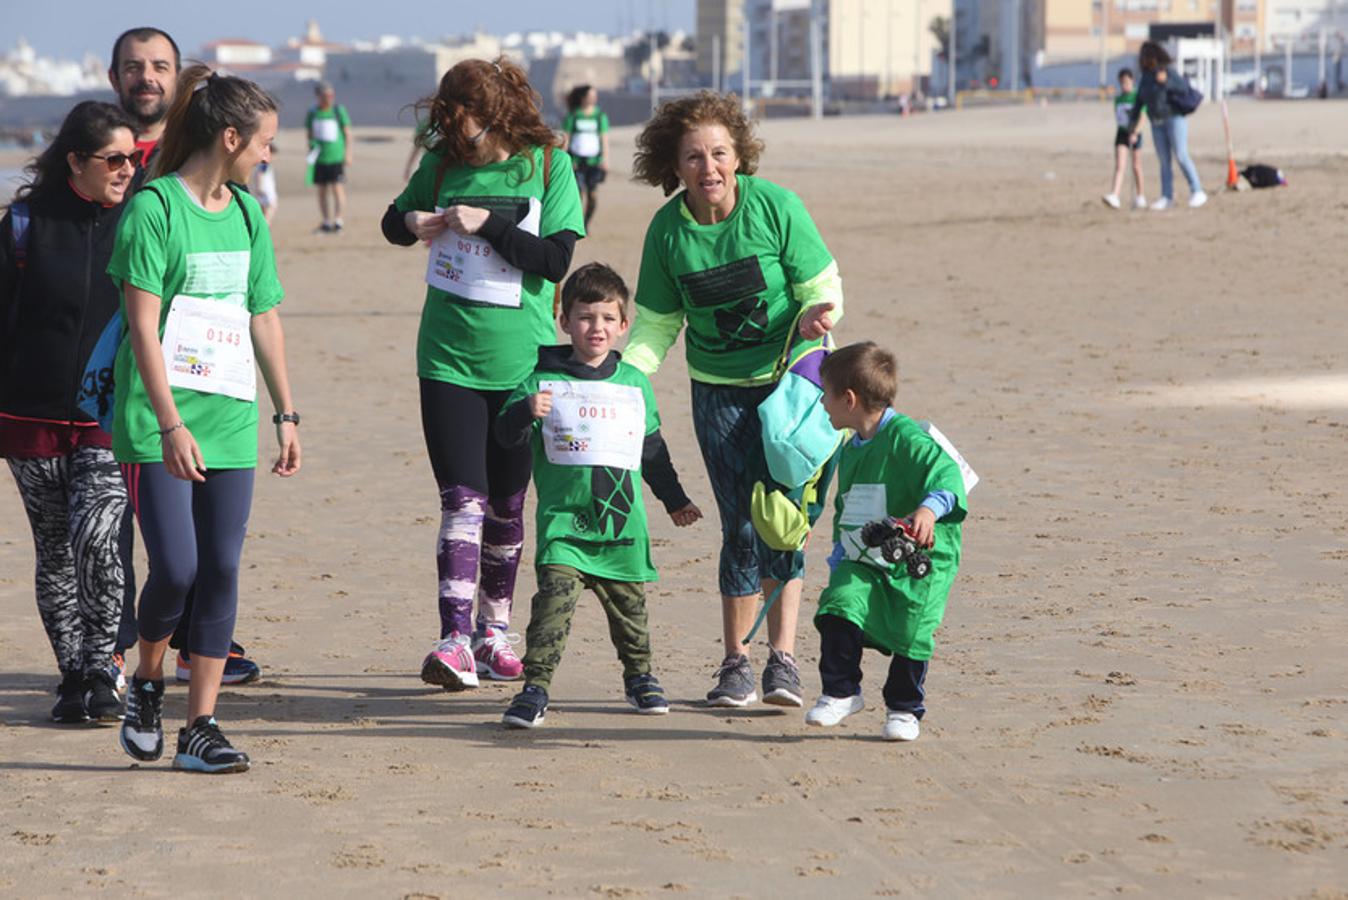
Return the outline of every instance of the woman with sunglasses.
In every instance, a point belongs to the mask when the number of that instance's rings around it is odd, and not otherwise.
[[[116,105],[86,100],[68,114],[54,142],[28,166],[29,182],[21,187],[0,224],[0,455],[8,460],[31,525],[35,547],[37,604],[62,675],[52,719],[61,723],[114,722],[122,715],[112,660],[124,593],[125,575],[118,544],[128,495],[111,449],[111,437],[76,404],[87,359],[119,303],[117,285],[103,274],[110,258],[127,191],[140,159],[131,119]]]
[[[522,550],[524,498],[533,467],[529,447],[505,448],[493,436],[491,424],[513,390],[534,370],[540,345],[554,343],[554,285],[566,275],[576,240],[585,234],[583,215],[571,161],[540,116],[539,99],[520,66],[503,59],[460,61],[443,76],[435,95],[417,105],[427,123],[415,140],[426,151],[419,167],[383,217],[383,233],[390,242],[405,246],[431,240],[435,275],[430,272],[417,349],[423,431],[440,496],[441,524],[437,548],[439,637],[420,669],[422,680],[454,691],[477,686],[481,675],[502,681],[520,678],[523,666],[506,637],[516,576]]]

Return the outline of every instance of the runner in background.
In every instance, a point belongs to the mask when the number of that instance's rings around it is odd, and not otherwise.
[[[189,590],[195,590],[195,608],[188,640],[193,671],[188,694],[187,726],[179,731],[174,768],[205,772],[236,772],[248,769],[248,756],[232,747],[213,717],[237,614],[238,577],[258,455],[255,356],[271,396],[280,451],[272,472],[287,477],[300,470],[299,418],[291,402],[281,323],[275,308],[282,298],[269,231],[256,200],[234,185],[247,182],[255,165],[266,159],[277,129],[276,103],[255,84],[195,65],[182,74],[152,178],[130,201],[107,272],[121,285],[127,330],[116,357],[113,451],[123,468],[150,564],[139,610],[138,666],[129,688],[120,744],[131,757],[148,762],[162,755],[163,664]],[[215,351],[209,364],[200,363],[199,348],[209,342]]]
[[[585,232],[571,161],[541,118],[539,98],[519,66],[502,57],[496,61],[465,60],[445,73],[435,94],[418,103],[418,114],[430,124],[417,140],[425,152],[415,174],[384,215],[381,228],[389,242],[405,246],[432,241],[426,298],[417,341],[422,420],[429,457],[439,490],[442,516],[437,551],[440,637],[422,665],[422,680],[454,691],[477,686],[479,669],[493,679],[519,679],[523,667],[507,633],[523,539],[523,504],[532,469],[529,445],[503,447],[490,427],[509,395],[536,368],[539,347],[554,343],[553,286],[566,275],[576,242]]]
[[[274,144],[269,149],[269,159],[257,165],[249,182],[249,191],[257,200],[262,209],[266,220],[269,226],[273,223],[279,202],[275,172],[271,158],[275,156],[276,150]]]
[[[177,44],[169,34],[154,27],[137,27],[122,33],[114,42],[108,76],[122,108],[137,125],[136,147],[143,154],[132,182],[131,195],[141,187],[155,161],[164,129],[166,113],[174,101],[181,60]],[[126,595],[114,658],[119,687],[124,689],[125,652],[137,642],[134,569],[134,518],[128,507],[122,534],[121,557],[125,572]],[[258,680],[261,671],[256,663],[247,658],[245,648],[233,642],[223,678],[225,684],[239,684]],[[178,652],[175,672],[178,681],[189,681],[191,676],[190,652],[185,649],[193,608],[193,595],[189,593],[179,628],[169,645]]]
[[[315,89],[318,104],[306,114],[306,130],[309,136],[309,158],[313,174],[313,183],[317,188],[322,222],[319,230],[326,233],[339,232],[344,228],[343,216],[345,205],[345,170],[352,160],[350,120],[345,107],[335,104],[335,91],[328,82],[320,82]]]
[[[609,143],[609,121],[607,115],[597,105],[597,92],[588,83],[575,87],[567,97],[568,113],[563,122],[565,137],[564,147],[573,158],[576,179],[584,201],[584,219],[587,227],[597,206],[596,188],[605,180],[608,171]]]

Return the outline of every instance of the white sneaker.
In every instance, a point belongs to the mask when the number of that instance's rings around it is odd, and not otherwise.
[[[1106,205],[1116,210],[1121,208],[1120,199],[1116,194],[1109,194],[1103,195],[1102,200]]]
[[[1147,206],[1147,202],[1145,196],[1141,195],[1137,195],[1134,200],[1133,205],[1134,209],[1145,209]]]
[[[1208,196],[1204,191],[1200,190],[1190,196],[1188,204],[1189,208],[1198,208],[1204,205],[1208,201]]]
[[[836,726],[848,716],[864,709],[863,696],[859,693],[847,698],[834,698],[826,695],[819,698],[815,705],[805,716],[805,722],[809,725],[828,727]]]
[[[1152,211],[1163,211],[1169,209],[1173,202],[1168,198],[1160,197],[1149,206]]]
[[[920,732],[919,721],[915,715],[909,712],[888,710],[882,733],[883,739],[890,741],[912,741],[918,739]]]

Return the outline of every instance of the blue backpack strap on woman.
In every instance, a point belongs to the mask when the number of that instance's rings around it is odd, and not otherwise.
[[[113,314],[97,340],[83,371],[76,400],[77,405],[84,413],[97,421],[102,429],[111,433],[114,407],[114,374],[116,356],[125,332],[121,310]],[[228,186],[243,217],[250,244],[255,236],[251,218],[241,198],[242,187],[230,182]],[[150,184],[141,189],[156,195],[163,206],[166,218],[169,214],[169,203],[156,185]]]

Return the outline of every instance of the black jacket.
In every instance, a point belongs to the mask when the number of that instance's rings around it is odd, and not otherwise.
[[[17,266],[10,211],[0,221],[0,412],[15,416],[57,421],[91,422],[76,404],[83,370],[97,340],[121,302],[118,287],[106,272],[125,202],[111,208],[80,198],[67,184],[29,202],[30,225],[27,236],[27,261],[21,272]]]

